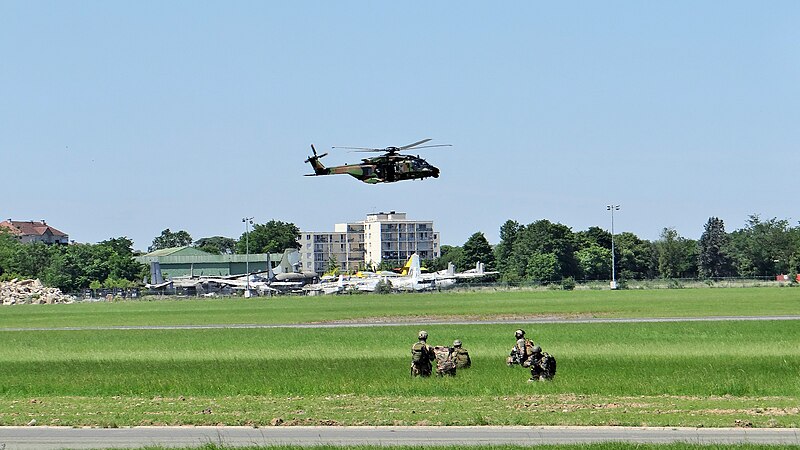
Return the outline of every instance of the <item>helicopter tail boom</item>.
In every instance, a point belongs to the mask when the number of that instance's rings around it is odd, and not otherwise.
[[[327,153],[325,153],[318,155],[315,148],[313,144],[311,144],[313,155],[308,157],[304,162],[310,163],[314,169],[315,173],[312,175],[325,175],[330,174],[330,169],[326,168],[319,160],[323,157],[327,155]]]

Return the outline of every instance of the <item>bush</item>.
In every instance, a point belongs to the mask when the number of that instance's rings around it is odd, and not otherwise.
[[[675,279],[669,279],[667,284],[667,288],[670,289],[682,289],[685,287],[684,286],[679,280]]]
[[[577,284],[573,277],[568,277],[564,279],[563,279],[561,283],[561,287],[563,291],[564,290],[570,291],[574,290]]]
[[[392,282],[386,279],[382,279],[376,284],[375,291],[376,294],[388,294],[392,292]]]
[[[10,281],[14,279],[24,279],[27,277],[24,277],[17,273],[11,272],[6,272],[2,274],[0,274],[0,282],[3,281]]]

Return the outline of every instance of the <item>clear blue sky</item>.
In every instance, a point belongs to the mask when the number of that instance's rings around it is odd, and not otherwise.
[[[615,232],[630,231],[646,239],[657,239],[663,227],[675,227],[682,236],[698,238],[709,216],[722,217],[728,231],[742,228],[750,213],[797,222],[800,151],[800,1],[668,1],[505,2],[245,1],[228,2],[162,1],[0,1],[0,219],[45,220],[81,243],[126,235],[142,250],[165,228],[188,231],[195,239],[217,235],[237,238],[245,231],[241,219],[252,215],[259,224],[274,219],[292,222],[303,230],[332,230],[334,223],[362,220],[368,212],[398,210],[415,219],[433,219],[444,244],[459,245],[479,230],[494,244],[499,241],[499,227],[509,218],[525,224],[545,218],[580,231],[594,225],[610,229],[609,202],[623,205],[615,217]],[[455,146],[420,153],[443,171],[440,178],[369,186],[347,176],[305,177],[309,147],[404,145],[424,138]],[[322,161],[328,164],[355,162],[360,155],[335,150]]]

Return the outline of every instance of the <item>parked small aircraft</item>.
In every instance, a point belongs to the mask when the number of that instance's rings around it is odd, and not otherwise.
[[[438,178],[440,170],[421,157],[398,153],[407,150],[451,146],[451,144],[423,145],[432,139],[425,139],[420,141],[400,147],[387,147],[382,149],[359,147],[332,147],[353,150],[359,152],[382,152],[382,155],[363,159],[359,164],[347,164],[339,166],[325,167],[319,160],[329,153],[318,155],[313,144],[311,145],[313,156],[309,156],[305,161],[311,164],[315,172],[305,176],[315,176],[337,174],[348,174],[368,184],[385,183],[414,179],[423,179],[429,177]]]
[[[464,272],[456,272],[452,263],[448,264],[448,269],[432,273],[426,273],[422,271],[419,256],[415,253],[409,257],[400,274],[390,272],[370,273],[359,276],[346,277],[341,275],[335,280],[323,281],[319,283],[313,283],[303,286],[302,290],[309,295],[340,293],[348,290],[370,292],[374,292],[381,281],[390,285],[393,291],[425,291],[446,289],[452,287],[460,280],[478,279],[498,274],[496,271],[485,271],[483,263],[477,261],[475,269],[471,269]]]
[[[159,262],[151,261],[151,282],[144,285],[152,291],[171,292],[179,288],[202,295],[213,295],[224,290],[245,291],[249,288],[253,292],[257,292],[261,295],[269,295],[273,293],[300,293],[304,285],[317,282],[319,278],[315,272],[304,272],[299,270],[300,255],[296,249],[287,249],[278,265],[274,268],[270,266],[266,271],[235,275],[219,276],[193,275],[174,277],[164,281]]]

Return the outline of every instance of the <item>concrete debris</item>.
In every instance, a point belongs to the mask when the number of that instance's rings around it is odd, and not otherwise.
[[[37,279],[30,279],[20,280],[15,278],[10,281],[4,282],[0,282],[0,304],[5,305],[28,304],[44,304],[73,303],[76,299],[72,296],[64,294],[57,288],[50,288],[46,287]]]

